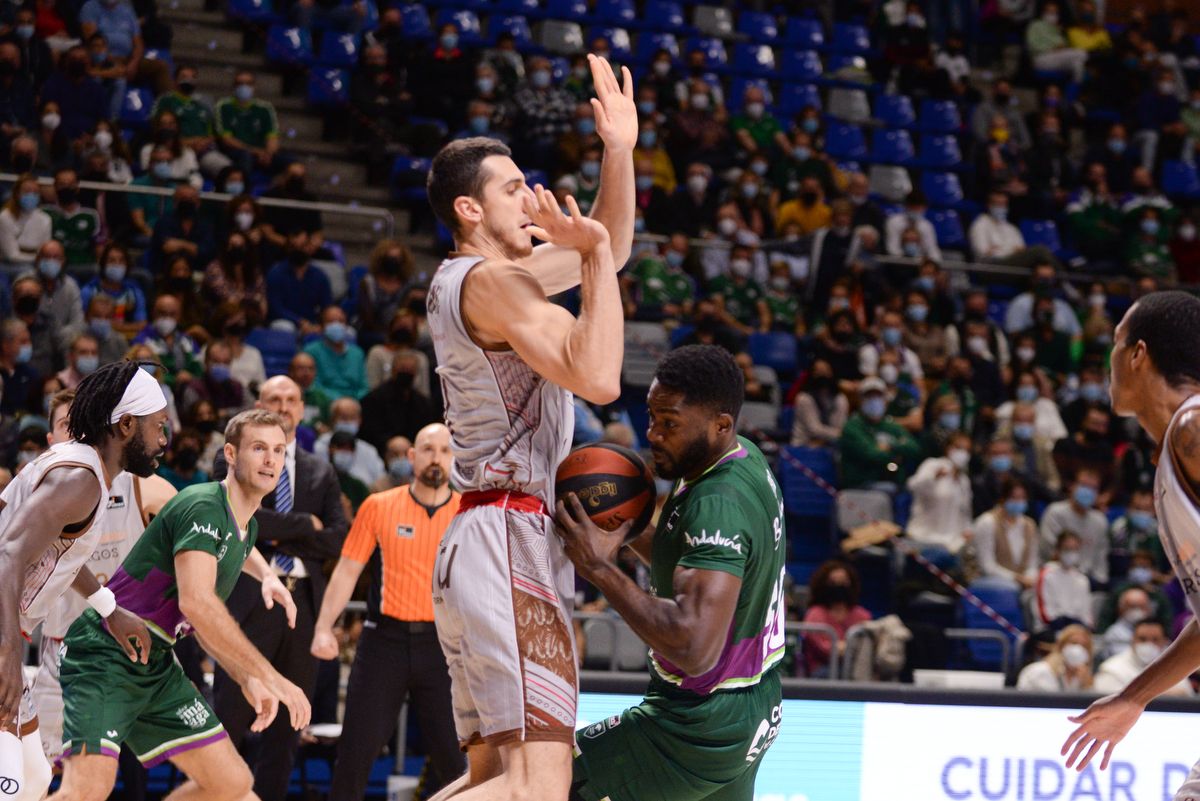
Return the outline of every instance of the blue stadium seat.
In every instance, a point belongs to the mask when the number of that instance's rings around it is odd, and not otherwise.
[[[962,129],[962,121],[957,105],[952,101],[942,101],[930,99],[926,99],[921,102],[918,124],[921,131],[932,133],[956,133]]]
[[[401,35],[403,39],[424,41],[432,39],[433,31],[428,12],[422,5],[414,3],[400,7],[401,19]]]
[[[644,12],[643,24],[647,29],[668,33],[681,34],[687,32],[688,28],[680,3],[675,0],[648,0]]]
[[[362,31],[373,31],[379,27],[379,13],[378,6],[374,0],[364,0],[365,13],[362,20]],[[343,0],[343,5],[353,5],[353,0],[347,1]]]
[[[155,98],[151,90],[143,88],[131,88],[126,91],[119,114],[119,121],[126,130],[137,130],[145,127],[148,123]]]
[[[520,15],[494,15],[489,18],[488,25],[488,40],[494,44],[502,33],[512,34],[517,50],[523,51],[531,47],[533,43],[532,33],[527,17]]]
[[[779,73],[788,81],[813,82],[819,79],[823,75],[824,69],[819,53],[811,50],[784,50],[781,55],[779,62]]]
[[[738,17],[737,24],[737,32],[748,37],[753,41],[764,43],[774,43],[779,34],[777,24],[774,16],[766,12],[742,11]]]
[[[272,0],[229,0],[227,7],[227,13],[232,19],[253,23],[263,23],[275,21],[277,17]]]
[[[636,20],[636,10],[632,0],[596,0],[595,6],[592,13],[592,17],[596,22],[621,27],[633,24]]]
[[[785,44],[802,49],[820,49],[824,47],[825,37],[823,29],[819,20],[799,17],[790,17],[787,22],[785,30]]]
[[[322,37],[317,58],[318,63],[323,66],[350,69],[357,65],[359,54],[359,43],[357,35],[349,33],[336,34],[332,31],[326,31]]]
[[[531,169],[525,171],[526,185],[531,188],[540,183],[544,188],[550,188],[551,186],[548,173],[541,170]]]
[[[638,36],[636,48],[636,61],[644,64],[652,61],[656,53],[661,50],[667,50],[676,61],[679,57],[679,47],[677,39],[673,33],[647,31],[642,33]]]
[[[425,181],[431,165],[431,160],[427,158],[417,158],[401,155],[396,157],[393,163],[390,176],[390,182],[395,200],[401,203],[417,203],[426,201],[426,185]]]
[[[774,51],[769,46],[761,44],[737,44],[734,49],[733,70],[736,74],[759,76],[769,76],[775,74],[776,64]]]
[[[796,338],[792,333],[775,332],[765,333],[757,332],[749,335],[748,350],[752,359],[755,364],[770,367],[781,376],[790,376],[796,372],[798,364],[798,347]]]
[[[538,0],[495,0],[495,4],[491,8],[491,13],[496,14],[523,15],[529,17],[539,16],[540,8]]]
[[[915,154],[913,143],[908,130],[881,130],[875,132],[872,141],[871,160],[878,163],[894,165],[907,165],[913,162]]]
[[[476,47],[485,44],[478,15],[474,11],[467,9],[461,9],[443,8],[437,15],[435,27],[440,27],[451,22],[457,26],[461,44],[466,47]]]
[[[311,32],[307,29],[278,24],[274,24],[268,30],[266,46],[266,57],[269,62],[294,66],[307,66],[313,64],[314,56]]]
[[[297,349],[295,333],[267,328],[255,328],[248,332],[245,339],[246,344],[255,347],[261,352],[267,377],[287,373],[292,358],[295,354]]]
[[[865,135],[862,129],[858,126],[840,122],[831,122],[826,129],[825,142],[825,151],[828,155],[837,160],[850,159],[865,159],[868,153]]]
[[[950,172],[943,172],[925,171],[921,178],[921,188],[932,207],[956,207],[963,201],[964,197],[960,181],[957,174]]]
[[[911,98],[906,95],[888,94],[884,93],[877,96],[874,103],[874,115],[884,126],[892,128],[910,128],[915,124],[916,116]]]
[[[833,74],[847,67],[857,67],[865,69],[865,65],[862,60],[862,56],[857,54],[831,53],[827,55],[825,64],[827,73]],[[860,86],[861,84],[855,82],[854,86]]]
[[[602,38],[609,44],[611,57],[617,62],[624,63],[629,61],[632,55],[632,39],[627,29],[620,27],[603,26],[591,28],[587,39],[589,43],[597,38]]]
[[[307,92],[308,103],[317,107],[340,106],[345,105],[348,101],[350,74],[348,69],[319,67],[312,69],[309,73]]]
[[[1176,160],[1168,160],[1163,163],[1161,179],[1162,191],[1169,196],[1183,198],[1195,198],[1200,197],[1200,177],[1195,166]]]
[[[1006,582],[983,578],[973,582],[969,587],[970,591],[1018,629],[1024,629],[1024,619],[1018,589]],[[975,667],[994,670],[1005,670],[1009,667],[1001,663],[1002,652],[998,643],[973,639],[966,644]],[[960,611],[964,626],[968,628],[1002,630],[998,624],[965,599],[960,599]]]
[[[860,24],[844,23],[834,23],[829,48],[834,52],[850,54],[865,55],[870,51],[871,47],[869,33],[866,27]]]
[[[832,450],[823,448],[788,447],[784,458],[779,460],[779,482],[786,512],[801,517],[832,518],[835,499],[830,492],[815,482],[812,477],[798,466],[797,461],[829,485],[836,487],[838,482]]]
[[[799,84],[785,83],[781,90],[778,110],[781,115],[789,117],[793,116],[809,106],[819,109],[823,107],[818,87],[811,84]]]
[[[950,209],[932,209],[927,212],[927,217],[934,229],[939,246],[945,248],[963,248],[966,244],[966,239],[961,221],[957,211]]]
[[[1034,220],[1026,219],[1021,221],[1019,227],[1027,247],[1031,247],[1041,245],[1055,252],[1059,251],[1062,247],[1058,230],[1055,221],[1051,219],[1041,220]]]
[[[693,37],[686,42],[684,50],[688,53],[698,50],[704,54],[706,66],[710,69],[719,69],[725,67],[728,62],[728,55],[724,44],[721,40],[714,37]]]
[[[949,135],[935,135],[928,134],[921,136],[919,166],[935,169],[949,169],[961,166],[962,160],[962,154],[956,137]]]
[[[747,88],[754,86],[759,88],[764,92],[765,105],[769,107],[773,105],[774,99],[772,91],[767,80],[763,78],[736,78],[730,83],[729,91],[726,95],[726,107],[732,114],[740,113],[744,105],[744,96]],[[709,80],[706,75],[705,80]]]
[[[578,22],[583,20],[588,16],[588,12],[586,0],[548,0],[543,13],[547,18]]]
[[[560,56],[552,56],[550,60],[552,75],[554,83],[559,84],[566,79],[570,72],[570,64],[567,58]]]

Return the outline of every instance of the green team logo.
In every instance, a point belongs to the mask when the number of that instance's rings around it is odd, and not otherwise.
[[[207,723],[209,716],[209,712],[201,701],[197,699],[186,705],[177,709],[176,714],[182,722],[190,728],[195,729],[199,729]]]
[[[684,532],[684,539],[687,546],[694,547],[701,545],[712,545],[727,548],[741,554],[742,550],[742,544],[739,540],[739,535],[735,533],[732,538],[722,536],[719,529],[712,534],[708,534],[703,528],[697,537]]]
[[[192,527],[189,534],[203,533],[211,537],[218,542],[222,541],[222,537],[220,532],[214,525],[206,523],[202,525],[198,522],[193,522]]]
[[[589,739],[596,739],[606,731],[616,728],[620,724],[621,720],[619,716],[612,716],[606,720],[597,722],[587,727],[582,733],[583,737]]]

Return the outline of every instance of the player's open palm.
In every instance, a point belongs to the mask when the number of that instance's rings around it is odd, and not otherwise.
[[[1082,771],[1099,751],[1104,748],[1101,770],[1106,769],[1114,748],[1129,732],[1144,710],[1143,706],[1116,693],[1093,702],[1083,714],[1067,718],[1072,722],[1079,724],[1063,745],[1061,754],[1067,757],[1066,766]]]
[[[608,247],[610,242],[608,231],[602,224],[583,215],[573,197],[568,196],[566,201],[569,213],[564,215],[552,193],[537,184],[532,194],[525,197],[525,209],[531,220],[530,233],[539,239],[586,254],[600,247]]]
[[[627,67],[622,67],[622,79],[619,83],[612,67],[606,59],[589,54],[588,59],[591,70],[596,97],[591,100],[598,134],[604,143],[608,152],[619,151],[630,151],[636,146],[639,134],[639,125],[634,95],[632,76]]]

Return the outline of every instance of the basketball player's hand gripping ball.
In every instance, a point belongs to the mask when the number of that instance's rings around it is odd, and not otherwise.
[[[592,74],[596,97],[590,101],[593,108],[597,132],[610,155],[616,151],[629,153],[637,144],[639,128],[632,78],[628,68],[623,66],[620,84],[608,60],[589,54],[588,59]]]
[[[595,524],[587,513],[577,495],[571,491],[556,502],[556,530],[564,545],[564,552],[585,579],[597,568],[616,563],[617,554],[628,538],[635,521],[627,520],[615,529],[607,530]]]
[[[525,210],[533,223],[527,229],[531,235],[543,241],[584,254],[590,253],[600,247],[609,247],[610,238],[607,229],[600,223],[583,215],[572,195],[566,198],[569,215],[564,215],[553,194],[538,183],[531,193],[526,194],[524,202]]]

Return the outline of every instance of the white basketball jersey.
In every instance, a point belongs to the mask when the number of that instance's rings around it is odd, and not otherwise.
[[[1163,437],[1163,444],[1156,471],[1154,494],[1160,537],[1166,553],[1176,575],[1180,581],[1193,614],[1200,618],[1200,512],[1195,495],[1184,480],[1180,479],[1169,444],[1171,435],[1178,420],[1185,411],[1200,407],[1200,395],[1192,395],[1176,410]]]
[[[466,275],[483,258],[474,256],[447,259],[433,277],[427,300],[428,322],[436,353],[445,406],[445,420],[451,432],[454,457],[453,480],[461,490],[510,489],[534,495],[552,508],[554,474],[569,451],[573,436],[573,394],[538,375],[512,350],[497,351],[481,349],[471,338],[461,315],[461,288]]]
[[[145,517],[143,513],[138,482],[132,474],[123,471],[115,478],[111,487],[104,517],[96,528],[99,534],[96,544],[86,564],[102,585],[106,584],[145,530]],[[42,636],[63,639],[72,622],[87,608],[86,599],[74,590],[64,592],[43,624]]]
[[[58,536],[46,551],[27,567],[20,604],[21,624],[23,631],[30,632],[53,610],[58,598],[68,591],[77,574],[93,552],[103,527],[109,495],[104,479],[104,470],[97,451],[91,446],[71,441],[55,445],[21,470],[0,495],[4,505],[0,515],[0,532],[5,531],[15,517],[16,511],[40,484],[51,469],[68,466],[86,468],[95,474],[98,485],[98,495],[94,514],[84,530]]]

